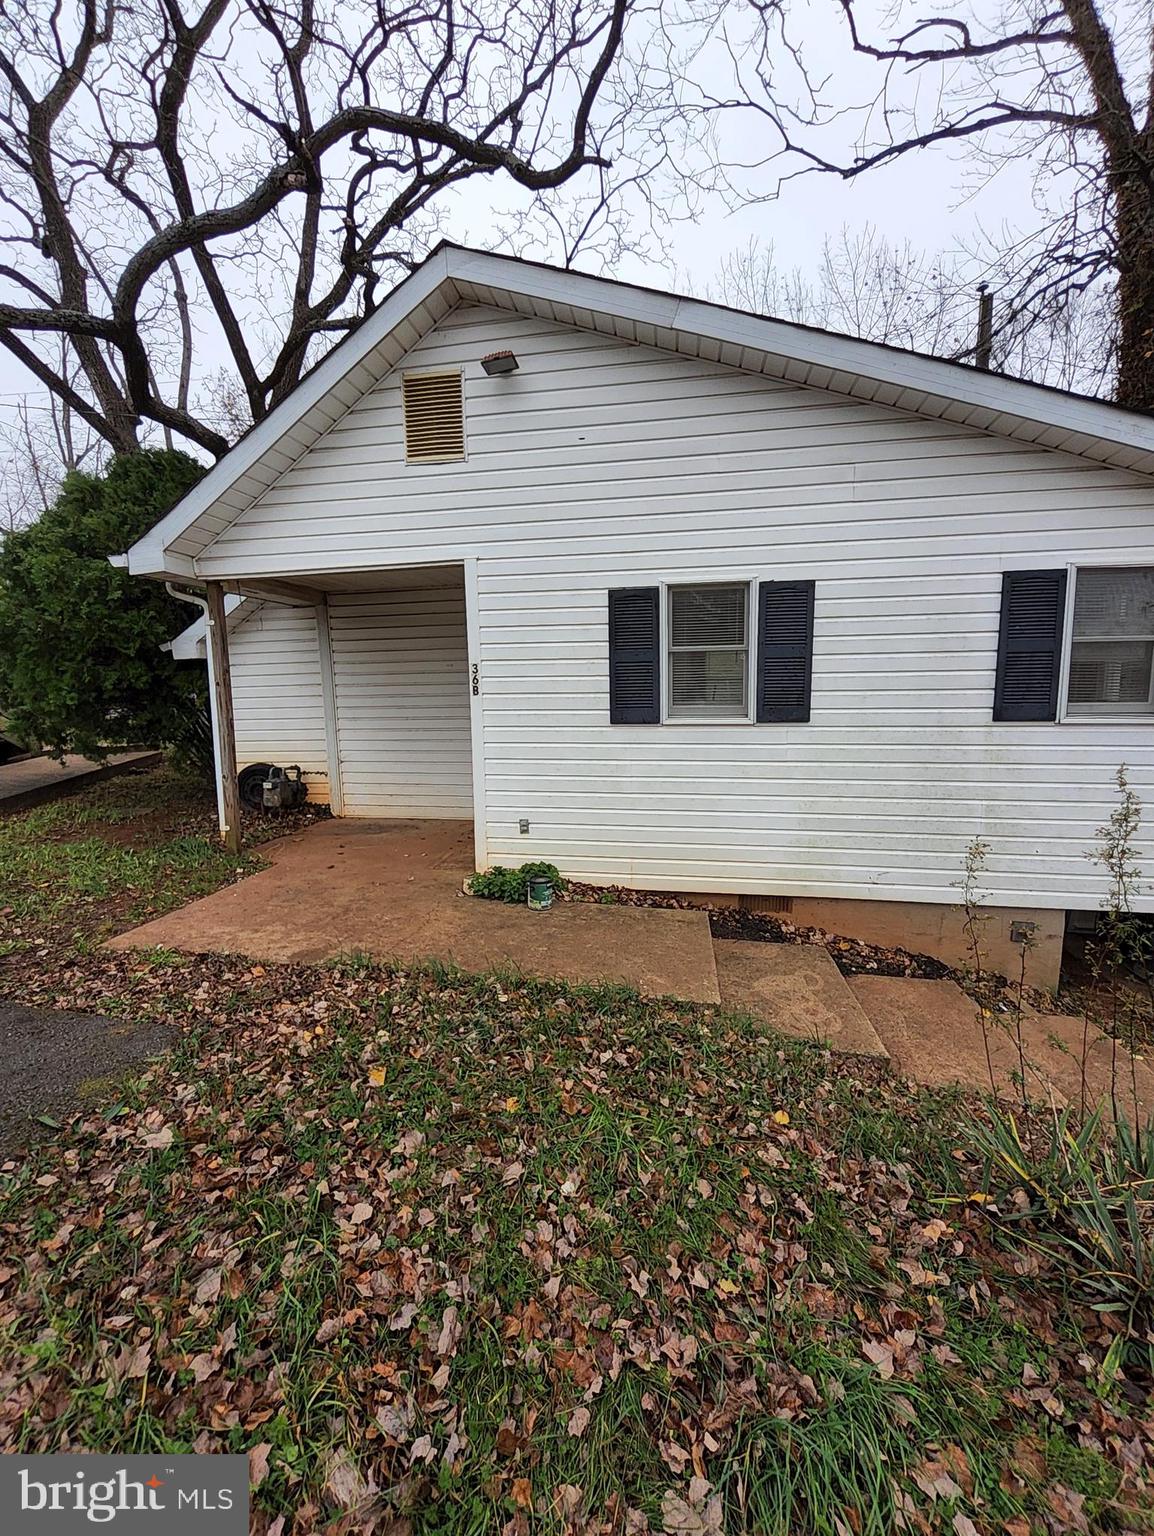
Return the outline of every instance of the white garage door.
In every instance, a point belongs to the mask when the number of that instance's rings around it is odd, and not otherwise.
[[[414,587],[369,593],[330,594],[329,607],[344,813],[352,816],[462,818],[473,816],[467,635],[463,580],[459,586]]]

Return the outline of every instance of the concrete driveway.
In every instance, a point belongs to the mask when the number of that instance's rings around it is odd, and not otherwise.
[[[116,754],[101,762],[78,756],[68,756],[61,763],[45,756],[31,757],[0,765],[0,814],[24,809],[74,793],[102,780],[133,769],[150,767],[162,760],[163,754],[156,751],[135,751]]]
[[[51,1127],[41,1122],[39,1117],[65,1118],[90,1098],[107,1098],[112,1084],[131,1068],[171,1048],[178,1035],[177,1028],[154,1021],[142,1024],[95,1015],[28,1007],[0,1000],[0,1048],[5,1066],[0,1076],[0,1153],[12,1150],[50,1132]]]

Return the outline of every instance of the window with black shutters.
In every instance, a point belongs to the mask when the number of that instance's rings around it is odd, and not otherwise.
[[[1084,567],[1075,572],[1073,617],[1067,684],[1067,714],[1072,715],[1154,715],[1154,567]]]
[[[747,720],[750,708],[750,591],[748,582],[668,587],[667,625],[668,684],[666,717],[670,720]]]

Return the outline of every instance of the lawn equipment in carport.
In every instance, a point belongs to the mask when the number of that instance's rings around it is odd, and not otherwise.
[[[301,805],[307,797],[308,789],[302,778],[302,770],[298,764],[287,767],[270,764],[250,764],[237,776],[242,805],[249,810],[288,810]]]

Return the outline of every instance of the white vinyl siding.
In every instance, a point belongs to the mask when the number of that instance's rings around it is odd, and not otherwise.
[[[1111,809],[1113,773],[1124,760],[1141,797],[1154,804],[1154,729],[1147,721],[998,725],[991,721],[1002,570],[1154,561],[1154,487],[1147,478],[1062,453],[507,311],[463,307],[452,312],[403,359],[403,369],[464,367],[469,461],[425,467],[405,464],[399,370],[386,376],[205,552],[201,573],[218,577],[347,571],[476,557],[488,856],[496,863],[548,857],[573,877],[647,887],[956,902],[964,846],[977,833],[992,844],[987,886],[997,904],[1096,906],[1104,879],[1084,854]],[[606,592],[612,587],[761,579],[816,579],[812,716],[809,724],[609,726]],[[520,371],[504,379],[483,376],[479,357],[505,346],[516,350]]]
[[[467,818],[472,816],[472,780],[466,619],[463,583],[450,586],[401,588],[388,591],[332,594],[329,609],[344,814],[353,816]]]
[[[324,803],[329,799],[327,757],[318,642],[314,609],[271,604],[251,604],[229,635],[238,768],[257,762],[302,766],[311,799]]]

